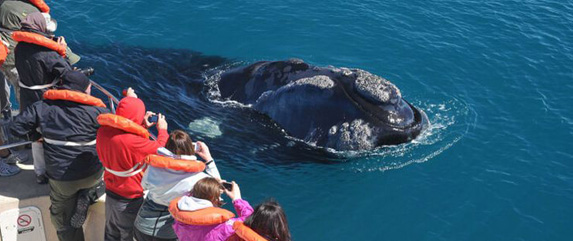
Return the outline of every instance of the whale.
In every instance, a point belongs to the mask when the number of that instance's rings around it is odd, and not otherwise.
[[[404,99],[399,89],[388,80],[361,69],[313,66],[298,58],[278,61],[262,61],[232,69],[222,73],[217,85],[220,99],[236,101],[246,105],[267,116],[281,127],[289,135],[312,145],[342,151],[370,150],[382,146],[402,144],[413,140],[430,125],[427,115]]]
[[[84,56],[83,65],[92,66],[98,71],[94,79],[117,95],[126,86],[136,86],[141,97],[148,100],[150,107],[166,113],[174,120],[173,124],[182,129],[188,128],[187,124],[180,120],[205,118],[218,119],[230,118],[229,114],[233,114],[229,126],[249,124],[253,122],[242,118],[265,118],[281,127],[283,131],[269,130],[265,135],[274,135],[282,132],[307,144],[341,150],[367,150],[386,145],[392,145],[409,142],[419,136],[429,124],[427,117],[424,112],[415,107],[402,98],[399,89],[387,80],[363,70],[357,69],[312,66],[301,60],[295,59],[280,61],[263,61],[237,67],[238,61],[219,56],[206,55],[195,51],[183,49],[159,49],[116,44],[107,46],[79,45]],[[227,105],[220,109],[208,108],[213,99],[233,100],[249,106],[261,115],[251,115],[244,112],[243,108],[234,110]],[[135,56],[138,62],[110,62],[100,61],[100,55],[119,55],[124,56]],[[203,103],[201,99],[189,99],[181,97],[187,103],[171,102],[157,102],[156,99],[171,99],[174,93],[189,96],[204,96],[208,101]],[[221,131],[225,133],[233,129],[223,125]],[[143,79],[154,79],[143,84],[139,84]]]

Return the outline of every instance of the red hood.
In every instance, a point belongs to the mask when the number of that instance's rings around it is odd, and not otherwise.
[[[116,114],[123,117],[127,118],[133,121],[138,124],[143,125],[144,116],[146,112],[145,106],[142,100],[132,97],[125,97],[120,101],[116,110]]]

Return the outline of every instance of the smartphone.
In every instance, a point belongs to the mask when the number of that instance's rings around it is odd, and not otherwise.
[[[148,118],[148,122],[151,123],[156,123],[158,121],[158,117],[157,115],[153,115],[149,117]]]
[[[232,191],[233,188],[233,184],[230,182],[222,182],[223,187],[229,191]]]
[[[196,142],[193,142],[194,151],[197,152],[199,152],[201,149],[200,145]]]

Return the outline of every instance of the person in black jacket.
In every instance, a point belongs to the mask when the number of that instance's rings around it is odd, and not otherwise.
[[[58,78],[66,71],[72,69],[71,65],[65,58],[66,54],[67,44],[63,37],[55,38],[53,34],[57,25],[55,21],[46,13],[30,13],[21,24],[22,26],[20,31],[13,32],[12,36],[18,43],[15,48],[15,65],[20,77],[19,83],[20,89],[20,109],[23,110],[33,103],[42,99],[43,92],[54,85]]]
[[[0,67],[0,70],[5,76],[4,80],[0,77],[0,85],[5,84],[8,88],[10,84],[14,89],[16,98],[19,103],[19,77],[15,65],[14,49],[18,43],[12,37],[12,33],[21,29],[21,22],[25,20],[28,15],[41,12],[48,13],[50,9],[43,0],[0,0],[0,38],[1,42],[0,49],[0,63],[3,62]],[[0,106],[5,119],[11,117],[10,88],[4,90],[0,88]],[[79,61],[81,57],[75,54],[68,48],[66,51],[66,58],[72,65]],[[1,47],[5,47],[5,55],[1,54]]]
[[[12,33],[21,29],[21,22],[25,20],[29,14],[42,12],[46,13],[50,12],[49,6],[42,0],[0,0],[0,95],[0,108],[2,115],[5,120],[11,119],[12,115],[11,110],[15,109],[10,100],[10,86],[12,86],[15,93],[14,95],[19,104],[20,93],[19,76],[15,64],[14,50],[17,43],[12,37]],[[15,151],[6,150],[0,151],[0,176],[9,176],[17,173],[18,167],[12,164],[28,161],[30,158],[23,158]],[[81,59],[68,48],[66,50],[66,60],[73,65]],[[44,174],[45,170],[37,170],[38,175]],[[3,140],[0,136],[0,145],[9,140]],[[41,182],[45,180],[43,176],[39,176]]]
[[[44,92],[49,88],[54,86],[63,73],[72,69],[71,65],[65,58],[67,45],[64,38],[60,37],[54,40],[53,33],[57,27],[56,22],[46,13],[35,12],[27,15],[25,20],[21,22],[21,30],[12,33],[12,38],[19,43],[15,46],[15,66],[19,74],[20,98],[20,110],[22,111],[35,102],[41,100]],[[44,184],[48,181],[45,175],[45,169],[42,145],[38,143],[32,143],[32,156],[34,160],[34,167],[38,184]]]
[[[101,100],[90,95],[91,84],[86,76],[79,71],[71,70],[65,72],[62,77],[62,85],[57,89],[48,90],[44,94],[44,100],[36,102],[31,105],[15,118],[10,129],[13,135],[20,136],[32,135],[38,138],[39,134],[35,128],[40,128],[45,153],[46,169],[49,180],[51,205],[50,209],[51,219],[57,231],[59,240],[84,240],[82,225],[85,220],[88,208],[105,190],[103,183],[103,167],[97,155],[95,142],[98,126],[97,115],[110,112]]]

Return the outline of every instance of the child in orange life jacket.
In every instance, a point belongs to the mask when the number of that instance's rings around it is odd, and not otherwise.
[[[231,192],[221,185],[220,181],[214,178],[208,177],[202,179],[196,183],[191,192],[190,196],[185,196],[173,200],[170,204],[169,210],[175,220],[173,227],[180,241],[222,241],[226,240],[234,234],[233,223],[238,222],[244,221],[254,211],[249,203],[241,198],[239,186],[234,181]],[[220,196],[224,191],[233,201],[234,207],[239,217],[235,218],[233,213],[225,209],[219,208],[222,204]]]
[[[142,179],[142,187],[149,191],[139,212],[135,221],[134,238],[139,241],[152,240],[177,240],[177,237],[172,227],[174,220],[167,211],[170,201],[187,193],[194,186],[196,182],[206,177],[210,177],[221,178],[211,155],[208,146],[202,142],[198,142],[194,144],[188,134],[181,130],[175,130],[170,135],[165,147],[157,151],[172,157],[151,155],[146,158],[147,170]],[[199,156],[203,161],[198,161],[194,155]]]

